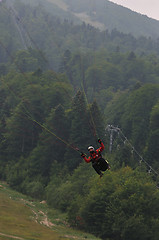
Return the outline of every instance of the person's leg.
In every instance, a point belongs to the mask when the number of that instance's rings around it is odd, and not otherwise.
[[[101,158],[99,160],[99,167],[101,171],[107,171],[105,170],[110,169],[110,167],[108,163],[105,159]]]
[[[100,170],[100,166],[98,162],[94,162],[93,164],[92,162],[92,166],[99,175],[102,176],[103,175],[101,171]]]

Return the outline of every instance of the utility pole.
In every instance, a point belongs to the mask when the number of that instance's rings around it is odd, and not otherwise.
[[[110,136],[109,151],[112,152],[113,142],[113,137],[114,133],[116,133],[120,131],[121,130],[117,127],[112,126],[114,125],[108,125],[105,130],[109,132]]]

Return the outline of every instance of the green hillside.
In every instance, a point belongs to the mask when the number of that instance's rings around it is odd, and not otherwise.
[[[76,239],[80,240],[84,239],[97,240],[96,238],[91,235],[83,233],[79,231],[72,230],[66,222],[64,214],[63,215],[52,209],[49,209],[46,203],[42,203],[27,199],[24,195],[18,193],[12,190],[4,183],[0,182],[0,213],[1,211],[0,220],[0,239],[3,240],[7,239],[32,240],[45,240],[43,239],[52,240],[67,240]],[[48,217],[49,214],[50,220]]]

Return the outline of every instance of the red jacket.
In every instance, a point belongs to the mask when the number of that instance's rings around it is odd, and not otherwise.
[[[101,141],[100,145],[101,143],[101,147],[96,150],[94,150],[96,151],[91,154],[90,152],[90,156],[88,158],[85,156],[83,156],[83,159],[88,163],[92,161],[94,161],[94,162],[101,158],[100,151],[101,153],[104,149],[105,148],[103,143]]]

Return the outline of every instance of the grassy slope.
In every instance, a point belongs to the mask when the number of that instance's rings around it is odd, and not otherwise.
[[[25,196],[16,192],[12,190],[5,184],[0,183],[0,240],[6,239],[33,240],[54,240],[83,239],[97,240],[98,239],[88,234],[73,230],[67,225],[65,220],[65,216],[61,214],[55,210],[49,209],[46,203],[44,204],[37,202],[33,201],[29,201]],[[48,214],[51,220],[51,222],[48,218]]]

